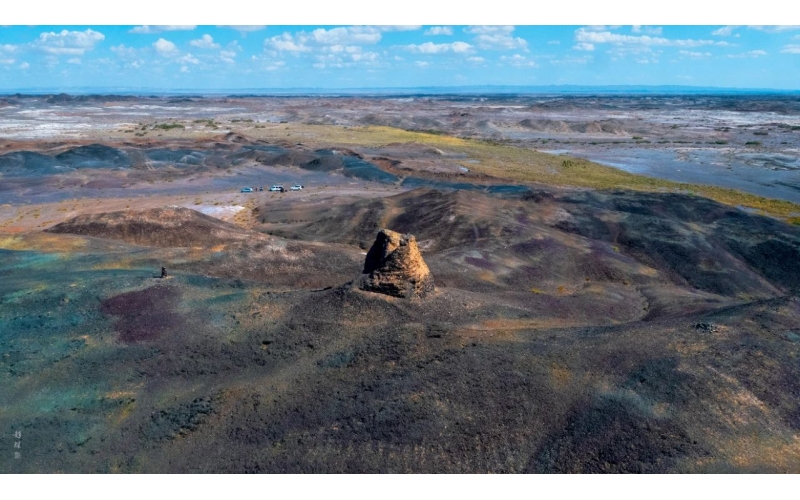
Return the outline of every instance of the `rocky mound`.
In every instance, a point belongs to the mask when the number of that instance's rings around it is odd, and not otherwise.
[[[537,131],[552,133],[569,133],[573,131],[566,122],[558,120],[540,119],[537,120],[525,119],[518,123],[520,126]]]
[[[211,246],[250,239],[264,238],[263,236],[240,228],[236,226],[184,207],[172,206],[160,208],[111,212],[106,213],[81,215],[48,229],[47,232],[80,235],[122,240],[129,243],[152,246],[170,247]]]
[[[432,276],[419,251],[415,237],[409,234],[402,234],[386,229],[381,229],[378,234],[374,243],[367,254],[363,272],[367,276],[363,276],[360,282],[360,288],[364,290],[403,298],[414,297],[423,297],[434,290],[434,286]]]
[[[13,174],[28,173],[44,174],[63,173],[65,169],[102,168],[128,168],[132,165],[131,160],[127,153],[121,150],[100,144],[93,144],[69,149],[55,156],[29,151],[21,151],[0,155],[0,170]]]
[[[55,156],[55,158],[59,164],[75,168],[128,168],[132,165],[130,159],[124,151],[101,144],[91,144],[89,145],[72,148]]]

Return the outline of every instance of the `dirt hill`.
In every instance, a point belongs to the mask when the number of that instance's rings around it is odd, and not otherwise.
[[[161,208],[138,210],[129,210],[96,214],[81,215],[52,227],[46,231],[53,233],[71,234],[121,240],[138,245],[169,247],[188,247],[199,246],[204,247],[244,240],[264,238],[263,235],[244,230],[236,226],[187,208],[171,206]]]

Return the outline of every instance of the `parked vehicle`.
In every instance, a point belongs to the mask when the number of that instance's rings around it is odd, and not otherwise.
[[[292,186],[291,186],[290,190],[293,191],[299,191],[303,189],[305,187],[302,185],[296,184]]]
[[[284,192],[287,190],[281,185],[272,185],[274,186],[270,187],[269,191],[276,192]]]
[[[254,190],[250,187],[243,187],[241,190],[242,193],[252,193],[253,191]]]

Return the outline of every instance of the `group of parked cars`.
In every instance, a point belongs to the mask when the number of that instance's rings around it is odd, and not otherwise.
[[[276,192],[286,192],[287,190],[282,184],[277,184],[270,187],[267,191]],[[264,187],[260,186],[257,190],[251,187],[243,187],[241,190],[242,193],[251,193],[255,191],[264,191]],[[304,189],[304,185],[296,184],[289,188],[288,191],[299,191]]]

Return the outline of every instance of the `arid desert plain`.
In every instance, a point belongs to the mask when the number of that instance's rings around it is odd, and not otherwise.
[[[0,430],[20,443],[14,460],[9,439],[0,458],[0,472],[352,472],[783,472],[800,473],[800,97],[789,95],[481,95],[132,96],[62,95],[0,95]]]

